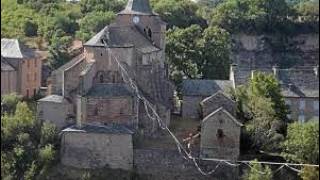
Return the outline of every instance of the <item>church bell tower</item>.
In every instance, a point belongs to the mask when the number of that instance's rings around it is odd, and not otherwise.
[[[117,22],[122,25],[134,25],[152,41],[153,41],[155,45],[164,51],[165,49],[165,41],[166,23],[160,19],[159,15],[152,11],[151,7],[150,6],[149,0],[129,0],[124,10],[117,14]]]

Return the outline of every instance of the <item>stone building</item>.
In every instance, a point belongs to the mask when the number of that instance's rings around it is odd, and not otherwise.
[[[75,58],[52,73],[50,89],[51,97],[46,97],[38,102],[39,119],[52,122],[62,127],[68,126],[69,122],[77,126],[62,131],[66,144],[63,141],[62,162],[67,165],[88,168],[108,165],[112,168],[122,168],[127,169],[132,167],[132,136],[154,136],[159,129],[156,121],[152,121],[147,117],[144,105],[138,99],[135,93],[128,83],[127,74],[136,83],[138,90],[153,106],[168,126],[171,112],[174,87],[168,79],[167,68],[165,61],[165,39],[166,25],[157,14],[152,11],[148,0],[129,0],[125,9],[117,14],[115,22],[107,26],[85,43],[83,53]],[[82,151],[91,153],[82,158],[73,156],[69,158],[73,151]],[[55,108],[61,117],[54,117],[54,113],[49,113],[49,107]],[[70,107],[70,110],[57,108],[58,104],[65,107]],[[108,143],[102,139],[111,139]]]
[[[236,161],[240,153],[240,141],[241,127],[243,126],[235,117],[222,107],[220,107],[210,114],[203,119],[201,125],[201,130],[200,153],[200,158],[204,159],[208,159],[212,158],[217,159],[226,159]]]
[[[236,102],[229,97],[228,95],[221,91],[218,91],[218,92],[209,97],[208,97],[202,101],[200,103],[202,111],[202,116],[205,117],[207,116],[216,110],[222,107],[228,111],[229,113],[235,117],[236,117]]]
[[[226,80],[184,80],[182,84],[182,94],[183,98],[182,107],[182,117],[184,118],[199,119],[206,116],[202,116],[201,108],[200,103],[205,99],[220,91],[227,93],[232,89],[232,81]]]
[[[230,78],[232,81],[234,87],[241,85],[246,84],[254,74],[254,72],[258,71],[263,72],[268,74],[272,74],[280,81],[282,95],[283,95],[287,104],[290,108],[291,113],[288,118],[301,122],[305,122],[312,119],[319,120],[319,83],[318,66],[312,67],[299,67],[288,69],[281,69],[277,66],[273,66],[273,68],[249,68],[239,67],[235,65],[231,65]]]
[[[16,39],[10,39],[2,38],[1,41],[1,95],[12,93],[15,93],[27,97],[31,97],[37,93],[41,85],[41,73],[42,61],[37,52],[27,47],[21,43]]]

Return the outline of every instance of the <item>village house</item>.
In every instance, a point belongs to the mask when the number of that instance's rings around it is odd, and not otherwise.
[[[273,74],[278,80],[281,86],[281,92],[285,99],[286,103],[289,107],[291,112],[288,116],[290,119],[301,122],[305,122],[309,120],[319,120],[319,77],[318,72],[319,68],[318,66],[312,67],[299,67],[288,69],[281,69],[277,66],[273,66],[273,68],[255,68],[255,69],[244,67],[239,67],[234,64],[231,66],[230,77],[234,87],[248,83],[250,79],[257,71],[269,74]]]
[[[84,44],[83,53],[53,72],[49,89],[50,95],[38,101],[38,116],[40,120],[56,124],[63,134],[61,155],[63,164],[70,166],[86,168],[109,167],[114,168],[131,169],[133,162],[133,136],[155,136],[159,130],[158,123],[149,119],[145,106],[138,98],[134,89],[130,85],[127,75],[132,79],[137,86],[139,93],[149,101],[167,125],[170,125],[170,116],[173,105],[173,97],[174,87],[169,80],[167,66],[165,62],[165,41],[166,23],[162,21],[158,15],[151,10],[148,0],[129,0],[125,9],[118,13],[115,21],[103,29]]]
[[[205,117],[203,116],[202,115],[200,102],[211,96],[219,91],[221,91],[227,94],[229,93],[232,88],[232,81],[228,80],[184,80],[182,84],[182,94],[183,98],[182,105],[182,118],[198,119]]]
[[[41,85],[41,75],[42,61],[36,51],[31,49],[27,47],[16,39],[10,39],[2,38],[1,41],[1,95],[13,93],[27,97],[31,97],[37,94]]]

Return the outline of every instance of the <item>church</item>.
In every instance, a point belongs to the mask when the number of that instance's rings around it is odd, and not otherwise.
[[[62,132],[61,153],[61,160],[63,164],[82,168],[94,168],[107,166],[114,168],[131,169],[133,162],[133,138],[137,136],[155,136],[159,130],[158,122],[149,119],[143,103],[139,99],[136,92],[128,85],[128,76],[135,83],[140,94],[150,102],[166,125],[170,125],[170,117],[173,101],[174,85],[169,81],[168,68],[165,62],[165,41],[166,23],[161,20],[159,16],[151,10],[148,0],[129,0],[125,9],[117,14],[115,21],[107,26],[85,43],[83,53],[53,72],[49,96],[38,101],[38,120],[55,124]]]

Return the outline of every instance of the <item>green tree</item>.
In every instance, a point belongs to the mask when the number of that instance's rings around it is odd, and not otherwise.
[[[229,46],[230,38],[228,33],[224,30],[217,27],[209,27],[204,30],[198,25],[193,25],[185,29],[179,28],[173,28],[167,32],[167,43],[166,49],[168,61],[171,68],[171,77],[178,85],[183,77],[187,77],[191,79],[199,78],[212,79],[228,79],[228,70],[230,62],[229,59]]]
[[[124,8],[126,1],[122,0],[82,0],[80,3],[81,8],[81,12],[84,14],[91,12],[95,12],[99,11],[104,12],[109,11],[118,12]]]
[[[261,164],[257,163],[259,161],[255,160],[250,163],[251,168],[244,174],[243,179],[246,180],[272,180],[272,172],[269,166],[267,166],[263,167]]]
[[[306,166],[302,169],[302,173],[301,171],[300,175],[302,179],[303,180],[319,180],[319,168],[317,167],[312,167]]]
[[[85,41],[89,40],[93,35],[101,30],[106,26],[111,23],[114,19],[115,18],[115,14],[112,12],[102,12],[98,11],[100,12],[95,12],[89,13],[83,18],[80,21],[80,29],[76,34],[77,37],[82,40]]]
[[[168,27],[171,28],[175,26],[178,27],[182,28],[186,28],[194,24],[201,25],[199,26],[206,27],[207,25],[206,20],[204,19],[198,14],[199,6],[195,3],[189,0],[152,0],[151,3],[155,12],[159,13],[159,14],[162,19],[163,20],[168,23]]]
[[[1,105],[2,113],[0,114],[6,113],[4,112],[10,113],[10,114],[15,112],[16,106],[17,105],[20,100],[21,102],[22,97],[17,95],[14,93],[10,94],[1,96]]]
[[[319,123],[314,121],[313,121],[308,122],[303,124],[297,123],[290,124],[288,128],[288,132],[286,140],[283,144],[284,146],[283,156],[288,160],[297,162],[301,163],[305,163],[318,164],[319,162]]]
[[[26,21],[24,25],[24,32],[27,37],[37,36],[38,26],[37,24],[31,21]]]
[[[286,129],[288,108],[285,104],[284,99],[281,94],[280,85],[274,76],[259,72],[256,72],[253,77],[249,82],[249,84],[238,88],[233,93],[238,104],[238,114],[245,123],[246,129],[250,134],[253,142],[252,146],[256,149],[261,149],[269,151],[280,151],[281,149],[279,145],[284,139],[284,135],[286,134]]]

